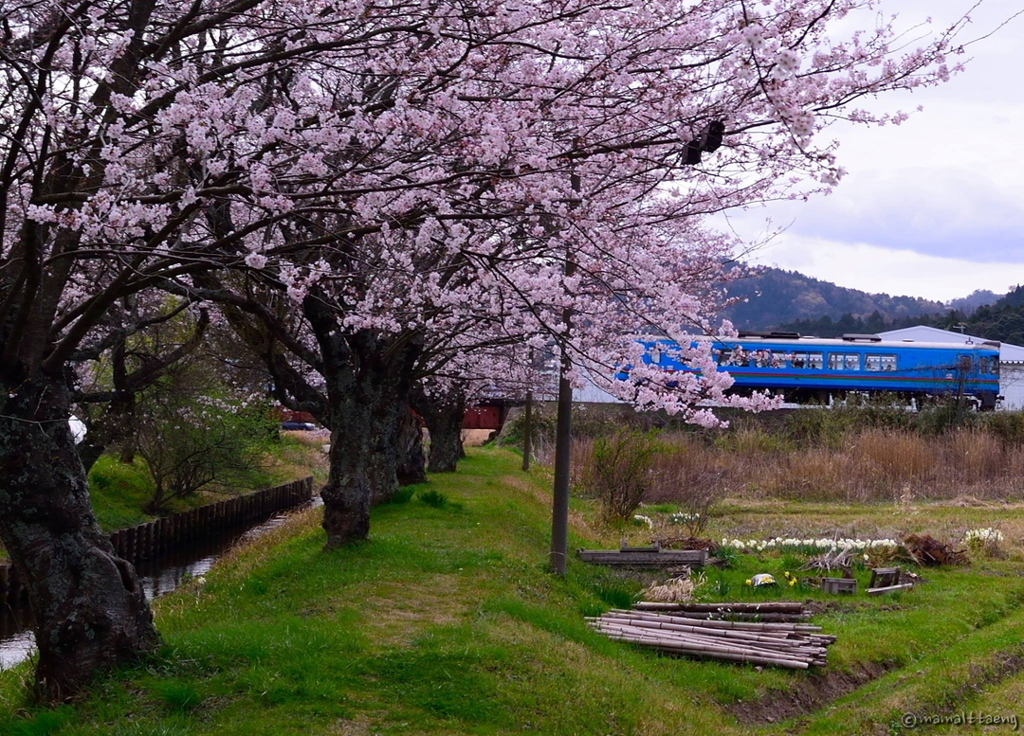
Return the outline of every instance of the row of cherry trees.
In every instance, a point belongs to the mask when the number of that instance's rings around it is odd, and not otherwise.
[[[434,400],[457,386],[531,382],[535,356],[557,346],[574,377],[634,364],[634,381],[607,385],[644,408],[663,407],[702,422],[715,421],[693,405],[702,396],[722,399],[729,380],[715,372],[704,346],[684,351],[706,374],[672,384],[642,366],[631,334],[655,328],[687,344],[684,334],[711,328],[734,241],[707,228],[707,216],[747,204],[828,189],[843,174],[821,129],[837,118],[880,123],[889,119],[854,108],[860,97],[942,81],[958,28],[949,29],[913,49],[889,47],[899,36],[888,22],[836,40],[826,30],[874,0],[659,0],[617,4],[601,0],[382,0],[10,0],[0,12],[0,536],[31,590],[40,654],[36,675],[41,696],[53,700],[73,695],[97,670],[151,650],[159,640],[132,566],[116,557],[92,516],[83,469],[66,425],[79,363],[94,360],[178,305],[208,304],[265,363],[282,402],[314,413],[333,433],[323,522],[331,546],[367,536],[370,499],[394,486],[401,423],[415,383],[426,377]]]

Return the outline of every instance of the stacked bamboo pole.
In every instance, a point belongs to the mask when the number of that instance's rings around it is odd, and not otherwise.
[[[641,601],[633,606],[637,610],[679,614],[691,618],[700,618],[710,620],[723,620],[786,623],[800,623],[810,619],[810,613],[805,611],[801,603],[797,602],[731,603],[706,604],[671,602]]]
[[[789,622],[717,621],[701,618],[642,610],[614,610],[595,618],[587,618],[590,627],[614,640],[623,641],[678,654],[794,669],[806,669],[810,666],[825,666],[827,662],[827,648],[835,641],[835,637],[821,634],[819,626]]]

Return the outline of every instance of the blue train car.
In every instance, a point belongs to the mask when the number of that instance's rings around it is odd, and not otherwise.
[[[983,411],[995,408],[999,390],[999,343],[989,341],[965,344],[906,341],[884,341],[876,335],[847,335],[834,339],[803,337],[793,333],[742,333],[736,338],[695,338],[710,341],[719,370],[727,372],[736,380],[732,390],[739,392],[766,390],[796,402],[823,400],[850,392],[890,392],[920,399],[933,396],[965,396],[973,399]],[[668,371],[693,371],[674,358],[673,343],[663,339],[641,339],[647,350],[644,360]]]

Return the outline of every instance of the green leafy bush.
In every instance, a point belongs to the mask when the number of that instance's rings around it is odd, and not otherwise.
[[[190,496],[209,484],[216,482],[225,485],[247,485],[254,471],[258,470],[268,445],[277,434],[276,427],[263,405],[247,406],[237,401],[206,396],[171,393],[161,399],[148,402],[139,412],[140,424],[134,440],[137,452],[145,461],[153,481],[153,497],[146,510],[154,513],[164,511],[171,500]]]

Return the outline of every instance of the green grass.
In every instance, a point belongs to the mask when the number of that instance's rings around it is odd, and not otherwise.
[[[1004,664],[1018,654],[1024,626],[1024,584],[1013,561],[985,561],[967,570],[926,570],[927,583],[898,596],[833,598],[839,607],[816,620],[839,638],[830,655],[829,672],[855,672],[868,663],[888,673],[792,721],[754,725],[739,723],[733,712],[760,698],[804,688],[819,675],[671,658],[612,642],[589,631],[583,617],[630,603],[648,576],[618,573],[570,560],[565,579],[546,573],[551,475],[544,467],[522,474],[517,456],[504,450],[472,450],[457,474],[434,475],[412,500],[375,508],[369,542],[325,553],[316,511],[304,513],[270,536],[235,552],[202,580],[156,602],[157,621],[166,645],[157,658],[105,678],[79,703],[48,712],[25,705],[25,667],[0,674],[0,733],[70,736],[148,734],[566,734],[830,734],[897,733],[899,713],[987,704],[1024,692],[1024,681]],[[809,588],[754,591],[742,584],[754,572],[772,572],[779,580],[797,559],[743,554],[726,570],[709,570],[698,594],[704,599],[827,599]],[[620,530],[596,526],[590,502],[573,501],[570,547],[617,546]],[[821,516],[789,505],[759,508],[763,523],[820,525],[861,517],[834,507]],[[715,534],[750,525],[752,506],[735,506],[715,521]],[[865,523],[883,524],[891,507],[859,509]],[[420,502],[426,492],[445,498],[443,505]],[[1012,512],[989,508],[990,523]],[[857,571],[862,589],[870,571]]]
[[[131,464],[123,463],[113,455],[105,455],[98,458],[89,473],[89,490],[94,512],[100,524],[107,532],[141,523],[152,518],[142,510],[153,496],[153,483],[142,460],[138,458]]]

